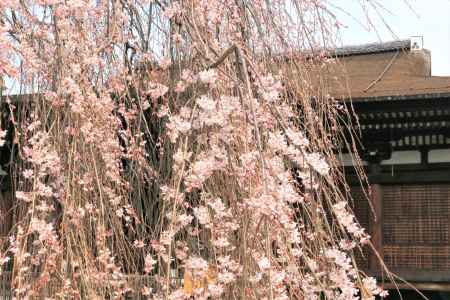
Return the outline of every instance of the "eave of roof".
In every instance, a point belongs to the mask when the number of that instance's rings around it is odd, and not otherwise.
[[[387,95],[379,96],[359,97],[347,98],[343,100],[362,102],[375,102],[392,101],[415,100],[426,100],[445,99],[450,100],[450,91],[448,92],[444,92],[426,93],[420,94],[398,95]]]
[[[431,76],[427,77],[417,76],[404,76],[402,77],[389,78],[391,77],[384,78],[368,89],[366,88],[375,80],[371,77],[349,77],[346,79],[341,79],[346,81],[345,85],[341,84],[338,80],[330,82],[331,95],[338,100],[351,99],[354,101],[371,101],[423,99],[449,98],[450,92],[450,77],[444,76]]]

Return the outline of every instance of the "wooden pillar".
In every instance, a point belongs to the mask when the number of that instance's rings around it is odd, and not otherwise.
[[[382,159],[381,155],[374,155],[370,161],[369,170],[370,197],[371,211],[369,219],[369,233],[371,236],[371,241],[376,253],[371,252],[369,256],[369,269],[377,274],[382,270],[380,260],[384,258],[383,251],[383,234],[382,230],[383,202],[383,196],[382,187],[379,182],[379,178],[382,172],[380,164]]]
[[[370,185],[371,190],[370,197],[370,201],[373,209],[373,213],[369,219],[369,226],[371,238],[371,241],[375,250],[378,254],[381,259],[384,257],[383,252],[383,242],[382,221],[383,211],[382,186],[379,184],[375,183]],[[369,260],[369,266],[370,270],[378,272],[382,270],[381,265],[379,259],[375,253],[370,253]]]

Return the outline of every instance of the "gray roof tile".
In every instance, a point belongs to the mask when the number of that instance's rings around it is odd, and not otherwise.
[[[372,54],[385,52],[389,52],[399,50],[409,50],[411,42],[409,38],[404,40],[398,40],[380,43],[373,43],[360,45],[341,47],[343,48],[338,48],[333,51],[333,56],[346,56],[355,55]]]

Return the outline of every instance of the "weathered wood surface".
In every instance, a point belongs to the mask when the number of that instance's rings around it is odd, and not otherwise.
[[[6,241],[8,235],[12,227],[13,223],[13,215],[12,211],[13,205],[13,200],[10,192],[0,192],[0,248],[2,248]]]

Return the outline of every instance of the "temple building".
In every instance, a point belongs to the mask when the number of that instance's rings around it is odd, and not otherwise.
[[[353,158],[348,153],[340,154],[354,198],[354,210],[359,220],[368,230],[372,237],[372,243],[388,269],[401,278],[411,283],[431,299],[450,299],[450,77],[431,76],[431,56],[428,50],[422,49],[421,40],[416,39],[341,48],[334,52],[338,66],[331,72],[326,82],[331,96],[344,102],[357,116],[354,121],[355,131],[360,133],[360,146],[358,150],[367,174],[370,187],[365,194],[355,173]],[[361,268],[383,280],[385,288],[395,288],[372,251],[365,249],[360,260]],[[405,299],[420,299],[417,293],[411,292],[411,286],[397,279],[398,288],[405,289],[402,294]]]

